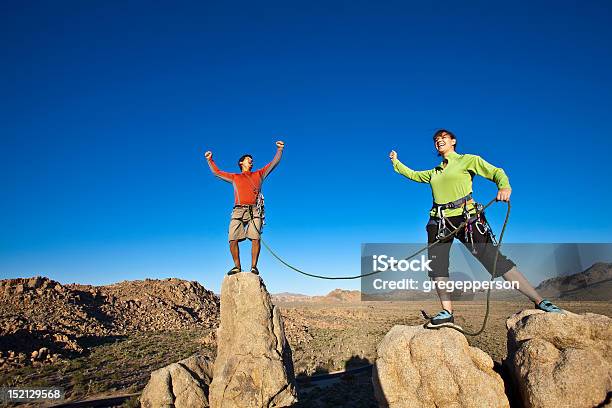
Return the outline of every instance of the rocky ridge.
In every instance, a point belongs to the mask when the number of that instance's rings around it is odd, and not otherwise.
[[[79,355],[85,351],[87,339],[124,335],[132,331],[182,330],[195,327],[212,328],[218,326],[219,310],[219,297],[198,283],[177,279],[126,281],[106,286],[97,286],[74,284],[63,285],[51,279],[40,277],[0,280],[0,367],[9,366],[38,365],[64,357]]]
[[[572,298],[580,300],[611,300],[612,296],[612,263],[597,262],[582,272],[566,276],[562,276],[548,279],[540,283],[536,289],[542,296],[551,297]]]

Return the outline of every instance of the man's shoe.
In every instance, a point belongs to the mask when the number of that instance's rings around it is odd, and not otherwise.
[[[542,310],[546,312],[557,313],[563,313],[563,310],[558,307],[548,300],[547,299],[543,299],[540,303],[536,305],[537,309]]]
[[[241,272],[240,268],[238,267],[234,267],[226,274],[229,275],[233,275]]]
[[[443,309],[430,320],[428,327],[442,327],[446,325],[454,325],[454,317],[452,313],[445,309]]]
[[[252,273],[256,275],[259,275],[259,272],[256,266],[253,266],[251,270],[251,274]]]

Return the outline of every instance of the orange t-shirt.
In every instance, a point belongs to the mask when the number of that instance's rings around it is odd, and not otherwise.
[[[282,155],[282,150],[279,149],[272,161],[262,168],[256,171],[252,172],[232,173],[219,170],[213,160],[208,160],[209,167],[215,175],[225,181],[229,182],[233,185],[234,191],[235,205],[255,205],[262,185],[263,181],[278,164]]]

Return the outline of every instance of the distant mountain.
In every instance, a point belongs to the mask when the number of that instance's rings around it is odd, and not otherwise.
[[[320,296],[311,296],[300,294],[284,292],[272,295],[272,300],[276,302],[322,302],[326,303],[347,302],[347,303],[354,302],[359,302],[361,299],[361,292],[357,290],[334,289],[326,295]]]
[[[602,263],[596,263],[584,271],[576,274],[548,279],[540,283],[536,289],[542,296],[581,300],[610,300],[612,297],[612,263]]]
[[[359,302],[361,299],[361,291],[356,290],[335,289],[324,296],[317,296],[313,297],[313,301],[330,302]]]
[[[286,292],[280,292],[282,293],[272,294],[272,300],[276,302],[292,302],[309,301],[311,298],[311,296],[301,294]]]

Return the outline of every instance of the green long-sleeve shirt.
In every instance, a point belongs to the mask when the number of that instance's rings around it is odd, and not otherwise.
[[[433,202],[440,204],[445,204],[459,199],[466,196],[472,192],[472,180],[475,175],[480,175],[496,183],[498,189],[511,188],[508,178],[503,169],[493,166],[479,156],[468,154],[460,154],[453,152],[447,158],[447,165],[443,167],[444,161],[438,166],[430,170],[416,171],[409,168],[396,159],[392,161],[393,167],[396,172],[416,182],[429,183],[432,190]],[[444,217],[460,215],[464,212],[461,208],[444,210]],[[467,207],[470,212],[474,212],[474,206]],[[430,215],[436,215],[433,210]]]

